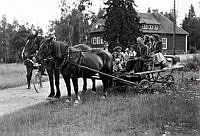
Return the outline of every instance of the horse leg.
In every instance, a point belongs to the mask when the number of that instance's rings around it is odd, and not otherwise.
[[[66,102],[70,102],[71,100],[71,88],[70,79],[70,75],[64,75],[62,74],[64,80],[67,88],[68,96],[68,100],[67,98]]]
[[[108,82],[106,77],[102,75],[100,75],[101,81],[102,79],[103,87],[103,97],[101,97],[105,99],[107,96]]]
[[[48,77],[49,77],[50,87],[50,93],[48,97],[54,97],[55,93],[54,87],[53,76],[53,71],[49,69],[47,69]]]
[[[95,93],[96,91],[96,85],[95,87],[96,83],[96,82],[95,78],[91,78],[92,82],[92,89]]]
[[[76,77],[72,77],[73,87],[74,85],[75,97],[75,104],[78,104],[79,103],[79,99],[80,99],[78,95],[78,78]]]
[[[61,95],[59,87],[59,77],[60,73],[59,75],[59,70],[55,70],[54,72],[55,80],[56,91],[57,90],[55,97],[54,95],[55,98],[60,98]]]
[[[30,83],[32,75],[33,67],[32,66],[28,66],[26,65],[27,72],[26,79],[27,77],[27,82],[28,86],[27,89],[30,89]]]
[[[83,77],[83,92],[86,92],[87,88],[87,78],[85,77]]]

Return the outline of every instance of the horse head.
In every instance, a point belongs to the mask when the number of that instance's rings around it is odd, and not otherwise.
[[[22,55],[21,53],[23,59],[29,58],[30,57],[38,50],[39,46],[38,41],[38,36],[37,38],[38,33],[37,33],[33,35],[29,35],[27,38],[26,44],[25,45],[22,51]]]
[[[39,61],[43,59],[45,59],[51,56],[51,57],[58,58],[60,58],[58,59],[62,58],[63,54],[65,53],[66,49],[69,46],[63,42],[59,41],[54,41],[53,39],[55,38],[51,37],[49,38],[42,39],[44,40],[41,43],[40,47],[36,56],[37,60]]]
[[[41,44],[38,51],[36,55],[36,59],[39,61],[41,61],[41,60],[46,58],[52,54],[53,46],[52,47],[53,37],[49,37],[51,38],[46,38],[41,41]]]

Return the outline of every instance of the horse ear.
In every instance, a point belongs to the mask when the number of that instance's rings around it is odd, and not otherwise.
[[[38,36],[38,32],[36,30],[35,36],[34,34],[35,37]]]
[[[38,36],[38,32],[36,32],[32,37],[32,39],[36,38]]]
[[[50,43],[54,38],[55,37],[50,37],[49,40]]]

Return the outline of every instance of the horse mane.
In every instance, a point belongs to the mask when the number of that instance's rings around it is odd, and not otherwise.
[[[63,53],[66,51],[66,47],[69,47],[69,45],[61,41],[56,41],[54,40],[52,41],[54,46],[55,51],[55,55],[56,54],[58,58],[61,58]]]

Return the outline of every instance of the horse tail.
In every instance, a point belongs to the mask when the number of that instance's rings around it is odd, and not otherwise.
[[[103,50],[97,49],[99,50],[95,50],[94,53],[96,54],[102,59],[103,63],[103,67],[101,71],[111,75],[113,74],[113,61],[112,54],[110,52]],[[109,87],[111,87],[113,82],[113,79],[112,78],[108,78],[109,80],[109,84],[108,82]]]

